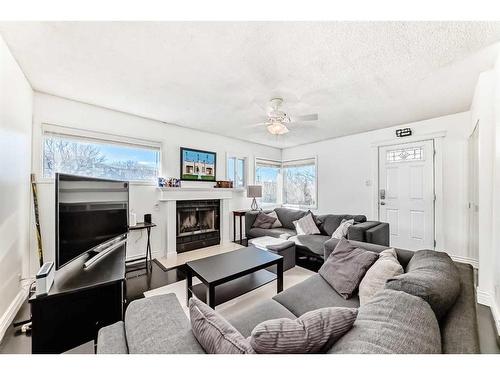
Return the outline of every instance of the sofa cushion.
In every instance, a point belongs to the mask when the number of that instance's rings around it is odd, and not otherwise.
[[[265,236],[269,236],[277,238],[283,238],[287,239],[292,236],[296,236],[296,231],[285,228],[273,228],[269,229],[255,228],[251,228],[247,234],[248,235],[252,238],[262,237]]]
[[[347,239],[341,239],[332,253],[321,267],[318,272],[340,295],[347,299],[352,297],[357,289],[361,280],[367,271],[378,258],[378,254],[363,249],[350,244]]]
[[[386,281],[403,273],[403,269],[397,259],[397,255],[395,249],[391,248],[381,252],[378,260],[370,267],[361,281],[359,287],[359,291],[358,295],[360,300],[360,305],[364,304],[376,294],[380,290],[384,289]]]
[[[339,226],[334,232],[331,237],[336,239],[347,238],[348,231],[350,226],[354,225],[354,220],[347,220],[343,219],[340,224]]]
[[[443,318],[449,310],[454,304],[460,292],[460,279],[458,271],[451,258],[446,253],[432,250],[421,250],[416,252],[408,264],[405,274],[390,279],[386,284],[386,288],[403,291],[423,299],[430,305],[439,320]]]
[[[128,305],[125,316],[125,329],[128,347],[130,354],[177,354],[204,353],[203,349],[198,343],[191,330],[191,325],[174,293],[155,296],[133,301]]]
[[[347,301],[335,291],[320,275],[316,274],[273,297],[273,299],[280,303],[296,316],[300,316],[306,312],[325,307],[348,307],[355,308],[359,306],[359,300],[356,295]]]
[[[366,216],[362,215],[338,215],[329,214],[325,215],[320,215],[316,218],[322,222],[319,228],[321,230],[322,234],[327,235],[331,237],[334,232],[339,226],[342,220],[354,220],[355,224],[356,223],[366,222]]]
[[[324,243],[331,238],[329,236],[319,235],[300,235],[294,236],[289,238],[290,241],[294,241],[297,246],[308,250],[318,255],[323,256],[324,252]]]
[[[208,354],[252,354],[254,352],[248,340],[241,335],[236,329],[214,310],[201,301],[194,298],[189,299],[189,310],[192,329],[195,337]]]
[[[262,212],[260,212],[257,216],[252,226],[254,228],[271,229],[275,221],[278,219]]]
[[[294,314],[281,304],[272,299],[268,299],[241,310],[239,309],[232,313],[223,316],[245,337],[249,337],[253,329],[260,323],[267,320],[281,318],[296,318]]]
[[[278,228],[282,227],[282,224],[278,218],[277,213],[273,210],[272,212],[268,213],[268,216],[275,218],[277,220],[272,224],[272,228]]]
[[[377,354],[408,354],[441,353],[441,337],[438,323],[432,310],[428,304],[420,298],[400,291],[384,289],[376,294],[369,302],[358,309],[358,315],[351,330],[344,335],[329,351],[329,353],[362,354],[366,353]]]
[[[338,307],[328,307],[308,312],[299,317],[294,319],[282,318],[264,321],[255,327],[252,332],[250,339],[251,346],[258,354],[298,354],[319,353],[330,348],[332,344],[345,334],[352,326],[357,314],[357,309]]]
[[[128,354],[128,349],[125,334],[124,321],[119,321],[111,325],[107,326],[100,329],[98,333],[97,348],[97,354]]]
[[[298,235],[307,235],[320,234],[320,231],[317,226],[314,220],[313,215],[310,211],[307,215],[298,220],[293,222],[296,231]]]
[[[275,211],[277,214],[278,218],[282,224],[283,227],[288,229],[295,230],[295,228],[293,222],[300,219],[305,216],[308,212],[309,211],[298,210],[288,209],[290,208],[279,207],[281,208],[276,208]]]

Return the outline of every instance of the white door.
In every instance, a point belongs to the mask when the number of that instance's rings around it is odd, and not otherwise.
[[[479,210],[479,189],[478,182],[479,160],[478,135],[479,137],[479,124],[477,124],[472,134],[469,138],[468,144],[469,160],[468,194],[468,225],[469,229],[468,244],[468,252],[467,256],[473,259],[478,259],[479,255],[479,238],[478,234],[479,230],[479,222],[478,218]]]
[[[414,250],[423,249],[434,249],[434,202],[435,198],[434,191],[434,147],[433,140],[379,147],[379,219],[389,223],[390,239],[390,246]]]

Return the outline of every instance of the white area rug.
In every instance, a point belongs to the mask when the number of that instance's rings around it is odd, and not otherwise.
[[[216,310],[223,315],[236,314],[240,310],[246,309],[264,300],[269,299],[276,295],[276,280],[261,287],[220,305],[216,306]],[[187,316],[189,316],[187,306],[186,279],[172,284],[148,291],[144,293],[145,297],[149,297],[169,293],[175,293]],[[285,272],[284,273],[284,290],[303,281],[316,273],[297,266]],[[200,283],[198,279],[194,278],[193,285]]]

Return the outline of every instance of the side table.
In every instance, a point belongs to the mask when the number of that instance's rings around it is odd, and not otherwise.
[[[146,265],[142,268],[147,268],[148,272],[151,267],[152,258],[151,249],[150,238],[151,228],[156,227],[156,224],[152,223],[139,222],[134,226],[129,226],[129,231],[140,230],[147,230],[147,241],[146,252],[145,256],[131,260],[126,261],[126,264],[133,263],[144,260]],[[139,268],[135,268],[134,270],[141,269]]]
[[[241,209],[243,210],[234,210],[233,213],[233,242],[237,243],[242,244],[243,240],[243,238],[242,231],[243,233],[242,224],[242,219],[245,215],[245,213],[251,211],[246,209]],[[237,216],[239,219],[239,242],[236,241],[236,220]]]

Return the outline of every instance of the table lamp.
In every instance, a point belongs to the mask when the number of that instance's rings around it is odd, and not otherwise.
[[[257,198],[261,198],[262,196],[262,186],[260,185],[248,185],[247,188],[247,197],[252,198],[253,198],[252,205],[251,203],[251,208],[252,210],[256,210],[258,209],[258,205],[256,199]]]

